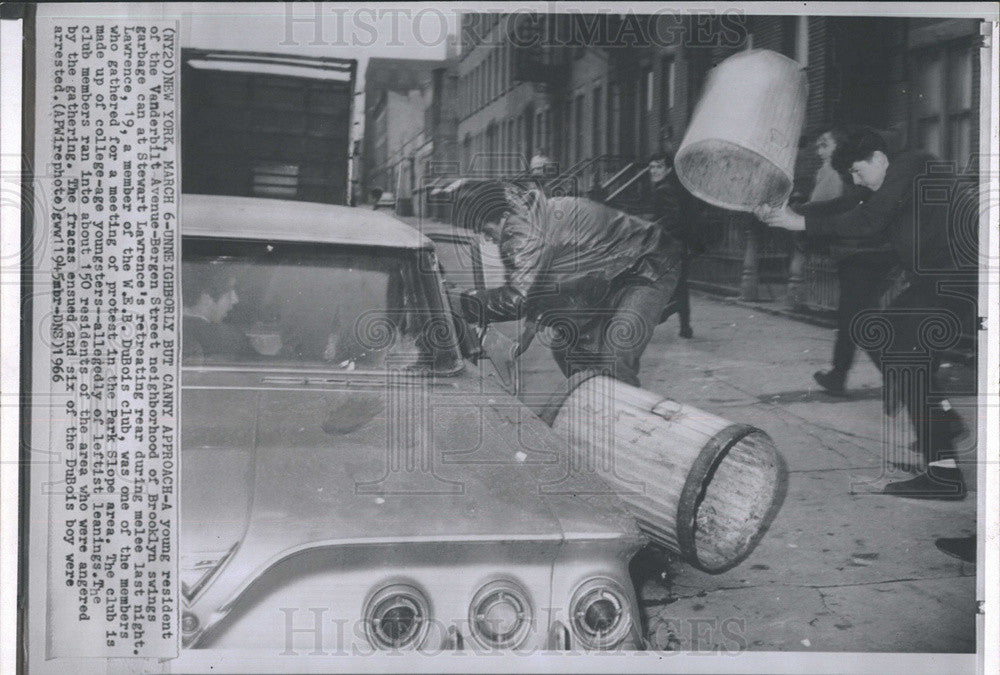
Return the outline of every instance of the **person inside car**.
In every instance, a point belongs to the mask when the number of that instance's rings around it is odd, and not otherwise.
[[[213,357],[225,357],[234,358],[255,356],[255,352],[248,337],[237,328],[223,321],[238,301],[233,274],[221,264],[206,263],[201,265],[193,265],[185,269],[182,290],[183,318],[182,323],[183,357],[188,358]]]

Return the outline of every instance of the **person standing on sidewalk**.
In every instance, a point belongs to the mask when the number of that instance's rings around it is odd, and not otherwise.
[[[944,209],[923,209],[914,200],[916,181],[936,158],[927,152],[901,152],[890,155],[886,138],[870,127],[859,127],[851,130],[834,153],[832,164],[838,171],[850,174],[854,183],[870,189],[871,196],[850,210],[832,213],[821,204],[801,207],[802,215],[788,208],[758,207],[756,214],[764,223],[793,231],[805,231],[809,238],[827,238],[836,241],[855,239],[889,244],[897,263],[908,273],[910,284],[881,314],[880,318],[891,326],[890,343],[877,361],[883,374],[883,388],[888,400],[902,400],[915,427],[918,445],[924,456],[926,469],[915,478],[890,483],[884,487],[884,494],[924,499],[956,500],[964,498],[967,490],[956,462],[956,440],[964,431],[964,423],[946,399],[918,400],[901,377],[887,377],[885,352],[904,353],[921,351],[921,331],[930,313],[961,315],[953,300],[937,291],[942,276],[923,273],[925,269],[940,270],[955,269],[949,253],[947,214]],[[939,363],[939,358],[931,358],[932,376]]]
[[[603,372],[630,385],[639,386],[639,362],[674,293],[680,273],[683,245],[657,224],[582,197],[545,197],[539,191],[521,195],[515,187],[496,182],[490,189],[477,191],[477,203],[468,209],[477,216],[477,232],[493,220],[500,220],[499,250],[506,269],[506,283],[500,287],[462,292],[461,309],[465,320],[477,325],[523,319],[538,327],[549,329],[550,347],[558,366],[566,377],[585,370]],[[527,347],[523,335],[520,353]],[[536,198],[529,204],[529,194]]]
[[[684,248],[677,288],[662,320],[666,320],[675,311],[680,321],[680,337],[688,339],[694,336],[691,326],[690,299],[688,281],[690,263],[693,257],[705,251],[704,243],[698,232],[700,213],[698,200],[689,193],[680,182],[674,169],[673,160],[676,151],[672,127],[668,126],[663,135],[664,151],[651,156],[648,165],[651,185],[649,211],[653,219],[670,234],[672,238],[680,241]]]
[[[839,292],[836,335],[831,370],[814,372],[814,380],[832,395],[844,395],[847,376],[853,364],[856,351],[856,342],[852,339],[850,328],[853,320],[860,312],[877,307],[880,298],[888,289],[896,267],[889,247],[886,243],[837,242],[830,245],[830,253],[837,265]],[[832,157],[835,150],[845,139],[844,131],[834,127],[820,135],[816,142],[816,153],[823,161],[816,175],[815,184],[809,198],[809,205],[841,199],[836,206],[828,204],[828,210],[847,210],[856,206],[869,192],[866,188],[845,183],[841,175],[832,165]]]

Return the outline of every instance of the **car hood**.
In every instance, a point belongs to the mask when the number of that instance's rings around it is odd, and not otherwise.
[[[565,445],[519,401],[501,392],[485,389],[481,380],[468,374],[435,380],[384,375],[339,379],[203,373],[185,373],[182,427],[182,554],[193,556],[229,550],[235,545],[256,559],[241,562],[253,568],[295,551],[319,545],[376,542],[471,540],[637,539],[636,527],[619,500],[596,474],[570,466]]]

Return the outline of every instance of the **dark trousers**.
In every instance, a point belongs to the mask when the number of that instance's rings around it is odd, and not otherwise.
[[[605,372],[619,380],[637,387],[641,385],[638,376],[640,359],[676,290],[680,273],[678,267],[654,282],[632,278],[615,283],[598,309],[582,309],[576,312],[550,316],[545,322],[555,333],[551,345],[553,356],[566,378],[585,369]]]
[[[682,331],[686,328],[690,329],[691,316],[688,277],[689,276],[690,258],[686,256],[681,263],[680,271],[675,290],[669,304],[666,309],[661,321],[664,321],[673,314],[677,312]]]
[[[839,298],[837,313],[837,330],[833,353],[833,371],[841,379],[845,378],[853,364],[857,345],[851,334],[851,324],[855,317],[862,311],[876,308],[882,295],[888,290],[891,280],[890,274],[894,265],[894,260],[889,254],[873,252],[853,255],[841,261],[838,266]]]
[[[953,440],[961,428],[961,418],[952,410],[944,410],[935,379],[941,360],[941,350],[955,345],[960,339],[964,315],[970,308],[960,299],[948,296],[938,291],[938,281],[933,279],[918,279],[912,283],[883,310],[874,310],[858,315],[852,328],[852,334],[873,358],[883,374],[883,392],[886,401],[905,406],[915,428],[918,445],[927,462],[954,456]]]

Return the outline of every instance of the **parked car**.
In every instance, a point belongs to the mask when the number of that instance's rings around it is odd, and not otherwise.
[[[190,195],[184,196],[181,284],[183,294],[182,495],[181,555],[184,646],[311,653],[320,634],[324,653],[457,649],[495,650],[642,649],[639,608],[626,566],[644,540],[620,501],[594,473],[571,470],[565,444],[521,403],[484,376],[488,363],[476,362],[475,334],[452,312],[432,240],[389,215],[369,209],[263,199]]]
[[[396,206],[396,198],[394,193],[390,192],[383,192],[378,198],[374,205],[374,210],[383,209],[394,210]]]

